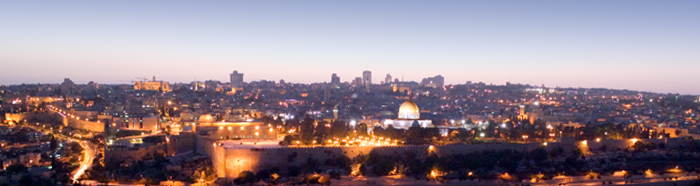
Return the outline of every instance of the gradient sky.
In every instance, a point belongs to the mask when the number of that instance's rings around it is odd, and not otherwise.
[[[445,77],[446,84],[461,84],[467,81],[502,84],[506,82],[565,87],[595,87],[693,94],[700,94],[700,1],[454,1],[402,1],[0,1],[0,84],[41,83],[58,83],[67,77],[80,84],[90,81],[109,84],[130,82],[138,77],[155,77],[172,82],[187,82],[212,79],[228,82],[230,73],[234,70],[245,73],[245,81],[268,80],[309,83],[330,81],[331,73],[338,73],[342,81],[349,81],[368,69],[373,72],[374,83],[380,83],[388,72],[396,78],[416,81],[439,74]]]

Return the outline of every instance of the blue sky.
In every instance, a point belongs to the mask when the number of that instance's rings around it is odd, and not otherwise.
[[[228,74],[235,70],[245,73],[245,81],[266,80],[310,83],[330,81],[330,73],[338,73],[342,81],[349,81],[368,69],[372,71],[374,82],[379,84],[389,72],[396,78],[417,81],[425,77],[441,74],[448,84],[460,84],[469,81],[502,84],[506,82],[565,87],[599,87],[664,92],[700,94],[700,12],[700,1],[168,1],[2,1],[0,5],[0,61],[4,70],[0,75],[0,84],[39,83],[58,83],[67,77],[78,83],[93,81],[100,83],[126,83],[137,77],[155,77],[172,82],[186,82],[211,79],[228,81]]]

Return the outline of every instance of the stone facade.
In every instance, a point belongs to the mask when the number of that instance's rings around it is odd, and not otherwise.
[[[361,155],[367,155],[371,152],[376,152],[384,155],[412,153],[419,157],[424,157],[428,155],[428,151],[429,145],[401,146],[375,146],[353,147],[293,147],[261,149],[238,149],[222,147],[218,147],[211,145],[204,145],[204,151],[211,156],[213,165],[216,172],[219,177],[227,179],[233,179],[242,171],[247,170],[255,172],[267,168],[276,167],[283,170],[291,166],[300,166],[307,162],[308,158],[314,158],[320,162],[345,156],[351,159]],[[552,143],[545,146],[540,143],[532,143],[530,144],[487,144],[455,145],[435,146],[433,152],[439,155],[463,154],[488,150],[504,150],[529,151],[541,147],[549,148],[561,146],[557,143]],[[204,139],[201,141],[208,141]]]
[[[94,132],[104,132],[104,123],[101,123],[89,121],[80,120],[69,118],[65,118],[64,120],[64,124],[68,125],[67,126],[75,128],[89,131]]]
[[[111,165],[125,163],[125,162],[134,161],[140,160],[147,155],[151,155],[155,154],[159,150],[164,150],[167,155],[168,149],[166,143],[162,143],[154,145],[142,148],[138,148],[120,149],[105,150],[105,164],[109,166]]]

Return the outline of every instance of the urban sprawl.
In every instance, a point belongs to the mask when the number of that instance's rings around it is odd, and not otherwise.
[[[337,74],[332,74],[329,82],[308,84],[265,80],[245,82],[243,73],[232,71],[229,82],[214,80],[174,83],[151,78],[134,79],[131,84],[103,84],[92,82],[77,84],[67,77],[61,84],[0,85],[0,111],[4,117],[0,130],[0,185],[131,185],[295,185],[304,184],[343,185],[595,185],[643,184],[682,185],[698,184],[700,168],[699,96],[596,88],[568,88],[506,83],[498,85],[467,81],[463,84],[445,85],[442,75],[424,78],[420,82],[399,80],[388,74],[380,81],[372,81],[372,71],[363,71],[362,76],[343,83]]]

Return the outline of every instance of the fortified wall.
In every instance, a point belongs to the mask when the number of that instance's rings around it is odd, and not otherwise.
[[[196,142],[194,133],[190,132],[182,132],[178,135],[170,135],[167,137],[168,147],[168,154],[170,155],[174,155],[184,153],[186,152],[195,150]]]
[[[327,159],[334,159],[345,156],[351,159],[361,155],[367,155],[371,152],[375,152],[383,155],[403,155],[406,153],[413,153],[418,158],[426,157],[430,153],[435,153],[439,155],[463,154],[491,150],[502,150],[529,151],[541,147],[548,149],[561,146],[557,143],[552,143],[545,146],[541,143],[531,143],[529,144],[464,144],[454,145],[436,146],[431,150],[429,150],[430,145],[385,146],[343,147],[296,147],[253,149],[240,149],[215,146],[211,144],[204,146],[204,151],[211,155],[213,165],[218,177],[229,179],[237,177],[240,172],[246,170],[255,172],[267,168],[276,167],[282,170],[287,170],[288,167],[304,165],[310,157],[324,163]]]
[[[633,146],[635,142],[653,143],[657,148],[659,144],[664,144],[665,148],[671,149],[678,148],[683,148],[687,145],[690,140],[683,138],[666,138],[662,139],[623,139],[619,140],[613,139],[601,139],[600,141],[594,140],[576,141],[572,141],[562,142],[562,144],[570,144],[568,146],[575,146],[579,148],[584,151],[601,151],[604,149],[608,151],[622,150],[627,149]]]
[[[148,155],[153,155],[159,150],[163,150],[167,153],[168,148],[167,147],[167,143],[160,143],[155,145],[151,145],[147,147],[141,148],[117,149],[109,150],[105,150],[105,164],[109,166],[110,165],[125,163],[127,163],[131,161],[135,161],[140,160],[144,157]]]
[[[21,121],[25,119],[26,115],[26,113],[5,113],[5,120],[10,121],[12,121],[16,123]]]
[[[89,121],[80,120],[69,118],[64,118],[64,125],[75,128],[89,131],[94,132],[104,132],[104,123],[101,123]]]
[[[333,159],[345,156],[351,159],[361,155],[368,155],[371,151],[384,155],[414,153],[418,159],[425,157],[431,153],[435,153],[440,156],[444,155],[463,154],[491,150],[497,151],[502,150],[509,150],[527,152],[542,147],[548,150],[559,147],[569,153],[577,147],[585,151],[599,151],[604,145],[607,150],[623,150],[628,148],[638,141],[656,145],[663,144],[668,148],[683,148],[688,144],[689,140],[682,138],[652,139],[631,139],[621,140],[603,139],[599,141],[593,140],[582,141],[566,140],[545,144],[537,143],[520,144],[516,143],[494,144],[458,144],[439,146],[434,146],[433,150],[429,150],[429,145],[387,146],[345,147],[296,147],[248,149],[224,147],[212,145],[217,141],[199,138],[197,140],[203,151],[211,156],[213,165],[218,177],[229,179],[237,177],[240,172],[246,170],[255,172],[267,168],[276,167],[283,171],[292,166],[300,166],[307,163],[308,158],[313,158],[322,163],[329,159]]]

